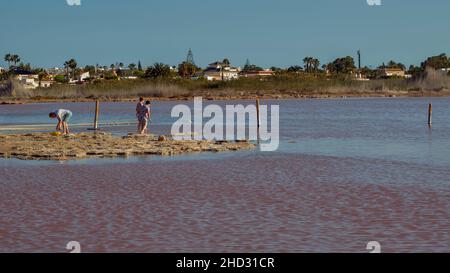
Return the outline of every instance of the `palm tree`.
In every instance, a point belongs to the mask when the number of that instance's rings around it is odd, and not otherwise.
[[[6,54],[4,58],[4,59],[8,64],[9,67],[11,67],[11,64],[12,60],[11,59],[12,55],[10,54]]]
[[[21,60],[21,59],[19,55],[15,54],[14,55],[10,54],[6,54],[4,58],[5,61],[9,63],[8,64],[11,68],[11,63],[15,64],[13,65],[16,66],[18,62],[19,64]]]
[[[46,71],[44,69],[40,68],[36,69],[35,69],[34,73],[37,74],[38,74],[39,86],[40,88],[41,86],[42,80],[48,75]]]
[[[317,59],[313,58],[311,61],[311,64],[314,71],[318,71],[320,66],[320,61]]]
[[[64,63],[64,66],[67,72],[67,76],[69,80],[70,76],[69,71],[72,71],[73,73],[73,77],[75,77],[75,70],[77,67],[77,63],[75,59],[71,59],[69,60]]]
[[[186,78],[190,78],[200,69],[197,67],[193,64],[186,61],[185,61],[178,65],[178,72],[181,77]]]
[[[225,66],[230,66],[231,63],[229,59],[225,58],[222,62]]]
[[[12,55],[11,58],[11,62],[15,63],[14,64],[14,66],[16,66],[18,62],[19,63],[21,60],[21,59],[19,55]]]
[[[170,76],[171,71],[169,66],[165,64],[161,63],[155,63],[155,64],[147,69],[146,73],[146,77],[152,78],[154,79],[161,78],[165,78]]]
[[[313,58],[311,57],[305,57],[303,60],[303,61],[305,65],[305,70],[308,72],[312,71],[311,70]]]
[[[304,66],[306,71],[310,70],[309,69],[309,58],[307,57],[306,56],[303,60]]]
[[[136,68],[136,64],[132,63],[130,64],[129,64],[128,68],[132,71],[134,71]]]

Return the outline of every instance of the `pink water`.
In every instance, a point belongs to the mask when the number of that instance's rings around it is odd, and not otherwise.
[[[437,113],[435,126],[431,130],[422,123],[422,105],[427,105],[425,100],[366,101],[332,102],[328,101],[300,102],[288,101],[281,103],[282,148],[276,153],[246,152],[166,158],[136,158],[113,161],[55,162],[42,163],[11,161],[0,161],[0,252],[66,252],[65,247],[68,241],[80,241],[83,252],[367,252],[366,246],[369,241],[380,241],[383,252],[450,252],[450,163],[449,142],[450,122],[446,123],[450,100],[436,100]],[[401,106],[392,109],[391,104]],[[130,107],[126,104],[115,107]]]
[[[450,205],[450,192],[447,187],[430,187],[412,184],[396,185],[394,181],[399,170],[418,180],[419,171],[412,170],[415,166],[385,162],[361,162],[353,159],[331,158],[311,156],[285,156],[273,158],[259,158],[245,157],[240,159],[196,160],[134,164],[26,167],[1,169],[2,177],[0,197],[2,201],[0,235],[0,251],[17,252],[61,252],[68,241],[76,240],[82,244],[84,252],[176,252],[180,251],[209,252],[245,252],[249,251],[302,252],[364,252],[367,242],[375,240],[381,243],[385,252],[412,252],[421,251],[434,252],[449,251]],[[386,164],[382,167],[386,182],[379,184],[366,181],[367,175],[377,176],[378,170],[370,169],[375,165]],[[449,170],[429,168],[430,176],[449,175]]]

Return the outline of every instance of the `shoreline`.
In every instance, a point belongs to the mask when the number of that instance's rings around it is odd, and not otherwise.
[[[198,95],[198,97],[203,97],[204,100],[213,101],[253,100],[258,99],[265,100],[296,100],[319,99],[363,99],[396,98],[441,98],[450,97],[450,92],[447,91],[443,92],[419,92],[397,91],[398,92],[369,93],[371,92],[358,94],[353,93],[331,94],[314,94],[310,95],[302,94],[284,94],[280,93],[276,94],[267,94],[259,96],[252,94],[247,95],[213,96],[204,96]],[[115,98],[109,97],[87,98],[44,98],[40,97],[34,98],[22,98],[0,97],[0,105],[15,105],[41,103],[72,102],[70,103],[93,102],[98,100],[104,102],[135,102],[137,97],[131,97]],[[195,96],[163,97],[154,97],[150,96],[145,98],[154,101],[187,101],[192,100]]]

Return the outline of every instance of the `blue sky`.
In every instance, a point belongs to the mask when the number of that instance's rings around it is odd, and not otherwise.
[[[7,53],[18,53],[24,61],[37,66],[61,66],[66,59],[75,58],[80,65],[93,64],[109,65],[116,62],[131,63],[141,60],[144,66],[158,61],[174,65],[185,59],[188,49],[192,48],[197,64],[204,66],[213,61],[227,57],[236,65],[242,66],[248,57],[252,63],[266,67],[273,65],[283,67],[300,64],[304,56],[315,56],[325,63],[339,57],[348,55],[355,56],[359,48],[363,54],[363,65],[375,66],[393,59],[408,64],[418,64],[427,56],[450,52],[450,41],[448,16],[450,0],[382,0],[382,6],[369,6],[365,0],[170,0],[82,0],[82,6],[68,6],[65,0],[0,0],[0,40],[0,54],[2,58]],[[0,66],[6,66],[2,59]]]

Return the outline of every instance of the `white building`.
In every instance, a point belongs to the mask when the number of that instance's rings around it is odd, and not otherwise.
[[[86,72],[82,73],[78,78],[80,79],[78,80],[82,82],[84,81],[89,78],[90,78],[90,72]]]
[[[46,72],[51,75],[63,75],[67,74],[67,70],[63,68],[53,67],[55,68],[52,68],[46,69]]]
[[[47,88],[51,87],[54,83],[54,81],[52,80],[41,80],[41,84],[40,82],[41,88]]]
[[[404,69],[400,68],[385,68],[381,70],[384,76],[387,77],[397,77],[406,78],[406,72]]]
[[[26,89],[35,89],[39,87],[39,84],[38,75],[19,75],[18,74],[17,79],[22,86]]]
[[[208,80],[209,81],[213,81],[230,80],[237,79],[239,78],[239,74],[242,70],[240,68],[232,67],[229,65],[219,62],[214,62],[216,63],[209,64],[209,65],[201,74],[196,76],[202,76]]]
[[[13,72],[15,72],[15,80],[20,84],[26,89],[35,89],[39,87],[45,88],[49,88],[54,82],[53,77],[46,77],[39,79],[39,75],[37,74],[32,73],[34,72],[23,70],[17,69]]]
[[[26,89],[35,89],[40,86],[39,85],[38,80],[39,82],[39,76],[30,71],[18,69],[14,70],[15,75],[15,79]]]
[[[7,72],[5,71],[7,70],[2,67],[0,67],[0,73],[2,73]]]
[[[84,82],[85,80],[90,78],[90,73],[88,72],[84,72],[82,73],[74,79],[72,79],[68,82],[72,84],[79,82]]]

